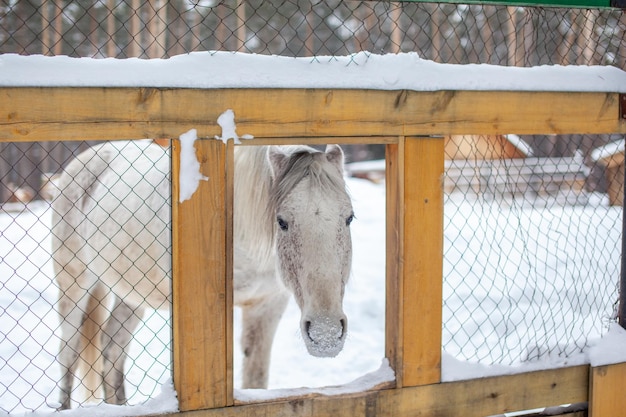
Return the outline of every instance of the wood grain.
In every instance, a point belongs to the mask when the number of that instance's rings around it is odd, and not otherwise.
[[[402,386],[413,386],[440,382],[441,354],[443,258],[443,185],[444,161],[444,139],[440,137],[417,138],[413,137],[405,139],[404,154],[403,261],[402,319],[403,333],[402,343],[403,349],[403,377]]]
[[[618,416],[626,415],[626,395],[624,395],[624,386],[626,386],[626,363],[617,364],[595,367],[591,368],[590,383],[590,394],[589,417]]]
[[[404,265],[403,261],[404,245],[404,137],[399,137],[398,143],[386,145],[386,295],[385,350],[386,356],[396,373],[396,384],[398,388],[402,387],[403,377],[403,351],[402,347],[403,335],[403,291]]]
[[[180,140],[174,140],[172,162],[173,205],[172,209],[173,267],[172,298],[173,358],[174,385],[177,392],[180,411],[226,406],[232,404],[232,354],[232,332],[229,328],[232,324],[232,292],[229,288],[232,271],[232,250],[226,246],[232,241],[228,232],[231,216],[226,214],[232,206],[231,193],[226,191],[227,178],[231,178],[232,174],[227,175],[227,161],[232,159],[226,155],[226,146],[215,140],[200,140],[195,142],[197,155],[201,165],[201,172],[208,177],[208,181],[200,181],[198,188],[190,200],[178,204],[178,182],[180,167]]]
[[[626,133],[626,122],[619,117],[619,95],[615,93],[591,93],[504,91],[437,91],[433,92],[365,90],[225,89],[199,90],[185,89],[129,88],[62,88],[58,87],[14,88],[2,87],[0,91],[0,141],[94,140],[175,137],[192,128],[196,128],[200,137],[213,137],[222,133],[215,120],[228,108],[235,112],[238,135],[249,134],[256,137],[391,136],[466,134],[507,134]]]
[[[540,371],[515,375],[494,377],[472,380],[367,392],[330,397],[320,395],[312,397],[295,397],[275,402],[245,405],[184,413],[178,415],[186,417],[237,417],[270,416],[274,417],[291,416],[331,417],[344,416],[364,417],[385,416],[456,417],[482,417],[563,404],[584,402],[588,400],[589,378],[589,366],[578,366],[554,370]]]

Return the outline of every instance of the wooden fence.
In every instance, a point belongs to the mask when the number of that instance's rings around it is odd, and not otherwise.
[[[106,140],[157,137],[175,138],[194,127],[201,138],[212,138],[221,132],[215,122],[224,109],[232,108],[237,116],[237,131],[256,136],[245,145],[296,143],[381,143],[386,145],[387,199],[386,355],[397,375],[394,387],[337,397],[315,396],[255,404],[237,404],[233,397],[232,356],[232,267],[233,145],[210,139],[195,142],[202,173],[212,180],[202,182],[191,200],[173,205],[173,368],[181,415],[190,416],[302,415],[313,416],[484,416],[553,405],[588,402],[592,417],[623,415],[626,404],[621,388],[626,381],[625,364],[595,368],[580,366],[459,382],[441,383],[441,367],[444,141],[435,135],[458,134],[503,134],[626,133],[626,122],[618,93],[597,93],[506,91],[438,91],[434,92],[302,89],[244,89],[70,88],[0,88],[0,142],[63,140]],[[173,196],[177,196],[180,142],[173,140]]]

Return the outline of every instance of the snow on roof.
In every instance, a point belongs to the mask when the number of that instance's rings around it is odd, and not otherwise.
[[[611,142],[603,146],[601,146],[593,150],[591,154],[591,159],[596,162],[606,159],[617,154],[625,152],[625,141],[623,137],[622,139]]]
[[[298,58],[227,52],[197,52],[164,59],[114,59],[74,58],[63,56],[49,57],[40,55],[24,56],[13,54],[0,54],[0,87],[32,87],[47,86],[70,87],[142,87],[185,88],[316,88],[435,91],[444,90],[497,90],[600,92],[626,93],[626,72],[611,66],[566,66],[550,65],[525,68],[519,67],[506,67],[484,64],[470,64],[464,65],[442,64],[420,58],[417,53],[407,53],[379,55],[363,52],[341,57]]]
[[[521,138],[517,135],[513,134],[506,134],[508,135],[503,135],[505,139],[509,142],[514,146],[527,157],[533,156],[533,150],[531,146]]]

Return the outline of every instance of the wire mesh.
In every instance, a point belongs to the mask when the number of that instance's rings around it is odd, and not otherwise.
[[[512,364],[553,356],[568,358],[581,350],[612,321],[619,270],[624,172],[618,158],[624,137],[598,135],[466,137],[449,138],[446,145],[443,350],[458,358],[489,364]],[[365,51],[377,53],[417,52],[422,58],[453,64],[481,63],[514,66],[597,64],[626,68],[626,17],[622,11],[560,8],[375,1],[303,0],[266,1],[104,0],[75,1],[43,0],[35,2],[9,1],[0,2],[0,52],[104,58],[164,58],[183,53],[220,50],[324,59]],[[92,142],[0,143],[0,240],[2,280],[0,286],[0,410],[12,412],[45,408],[57,395],[60,370],[55,363],[61,336],[55,307],[58,296],[50,260],[50,198],[55,192],[55,175]],[[135,335],[128,372],[131,404],[153,396],[160,380],[170,372],[169,315],[150,309]],[[366,146],[347,147],[351,161],[380,156],[380,149]]]
[[[443,346],[445,351],[459,358],[482,363],[511,365],[529,361],[566,359],[582,352],[590,340],[601,336],[614,318],[614,304],[618,299],[618,284],[620,273],[622,200],[608,198],[607,187],[623,188],[623,176],[610,174],[606,168],[619,154],[608,153],[600,159],[602,148],[577,147],[571,156],[535,157],[531,152],[540,153],[531,144],[536,137],[502,136],[456,136],[448,139],[446,149],[446,173]],[[588,136],[578,144],[594,144]],[[623,138],[615,137],[617,143],[623,143]],[[572,140],[561,136],[558,141]]]
[[[17,187],[5,190],[9,197],[4,202],[0,211],[1,270],[3,279],[0,285],[0,352],[0,408],[6,412],[56,408],[62,381],[59,364],[60,350],[71,345],[70,338],[81,329],[81,323],[88,319],[91,308],[85,302],[94,287],[87,275],[103,275],[89,269],[83,274],[76,273],[84,254],[95,251],[100,256],[119,252],[119,257],[111,261],[110,268],[119,268],[112,275],[110,271],[105,274],[116,277],[116,282],[109,281],[99,302],[106,311],[104,319],[113,309],[113,291],[118,298],[126,296],[119,288],[142,292],[146,298],[163,298],[162,305],[143,306],[143,301],[133,305],[133,313],[141,317],[134,331],[133,342],[128,346],[127,387],[130,403],[137,403],[154,395],[171,372],[171,325],[169,313],[169,293],[161,294],[151,281],[162,279],[169,290],[171,246],[168,239],[161,238],[163,233],[170,235],[170,215],[160,224],[155,217],[145,221],[134,216],[147,208],[155,213],[161,210],[170,211],[169,193],[157,189],[157,183],[148,188],[148,195],[137,196],[134,185],[127,182],[138,156],[120,165],[119,160],[145,151],[145,141],[129,142],[121,149],[116,166],[127,165],[125,172],[108,170],[104,177],[90,165],[92,161],[83,161],[88,175],[94,179],[85,189],[77,189],[79,182],[70,184],[70,192],[87,195],[86,201],[76,201],[72,207],[80,217],[69,236],[60,235],[55,224],[54,201],[60,193],[58,172],[89,146],[85,142],[27,143],[7,145],[0,160],[2,166],[16,168],[5,170],[5,176],[10,178]],[[95,214],[106,202],[113,206],[101,225],[103,230],[118,222],[118,232],[107,241],[98,243],[96,235],[83,236],[98,218]],[[35,192],[19,192],[27,180],[20,175],[19,161],[28,160],[28,167],[38,166],[29,176],[47,170]],[[85,237],[72,259],[63,258],[60,246],[52,244],[55,238],[72,242],[79,235]],[[103,248],[109,245],[129,240],[139,240],[146,249],[145,253],[132,253],[132,242],[114,252]],[[71,397],[87,398],[92,392],[81,393],[87,388],[83,382],[84,373],[77,373]],[[53,269],[52,256],[63,265],[63,270],[77,280],[63,283]],[[31,153],[45,156],[46,163],[32,164]],[[66,317],[78,313],[79,323],[64,322],[60,316]],[[164,159],[158,163],[169,167],[168,153],[165,148],[160,153]],[[78,353],[86,351],[86,344],[70,347]],[[159,194],[163,207],[156,206],[153,194]],[[122,329],[130,325],[131,319],[120,319]],[[133,233],[132,229],[139,221],[146,224]],[[102,190],[99,197],[88,195],[94,189]],[[99,371],[100,355],[92,366]],[[169,178],[169,169],[160,173],[164,179]],[[94,156],[93,160],[107,157],[103,154]],[[109,328],[100,323],[104,332]],[[103,398],[96,391],[95,398]],[[139,266],[148,259],[148,265]],[[132,206],[136,212],[128,212]]]
[[[182,0],[141,2],[137,0],[64,1],[60,0],[43,0],[39,2],[4,2],[0,7],[0,53],[63,55],[86,57],[125,57],[163,58],[182,53],[221,50],[291,56],[322,56],[345,55],[365,50],[376,53],[417,52],[421,57],[447,63],[482,63],[523,66],[550,64],[591,64],[614,65],[624,69],[624,42],[626,19],[620,10],[572,9],[486,5],[445,4],[412,2],[322,0],[313,2],[300,0],[266,1],[188,1]]]

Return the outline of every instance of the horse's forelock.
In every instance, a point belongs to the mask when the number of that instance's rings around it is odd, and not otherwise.
[[[305,177],[309,178],[312,186],[336,193],[345,193],[345,183],[341,172],[331,163],[326,158],[326,154],[312,149],[306,149],[292,153],[284,167],[274,179],[270,192],[270,213],[272,222],[277,208],[280,206],[286,197]]]

